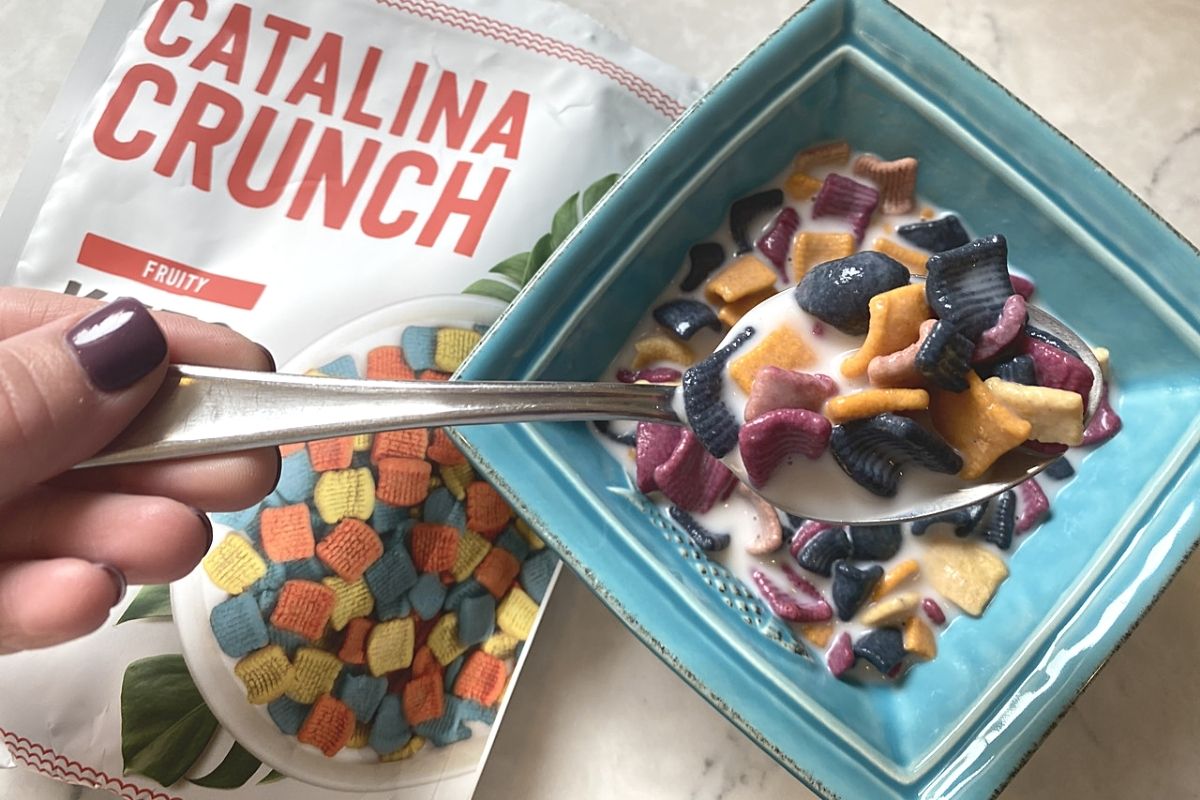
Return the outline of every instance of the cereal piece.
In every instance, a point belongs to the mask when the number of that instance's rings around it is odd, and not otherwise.
[[[495,546],[503,549],[512,554],[519,562],[525,560],[528,556],[531,549],[527,541],[512,526],[508,526],[495,540]]]
[[[860,349],[843,361],[840,368],[845,377],[857,377],[867,374],[869,363],[873,358],[886,355],[902,350],[919,340],[922,323],[929,319],[931,313],[925,298],[924,287],[918,284],[910,284],[875,295],[868,301],[869,321],[866,337]]]
[[[1110,402],[1108,396],[1108,388],[1106,384],[1101,390],[1100,402],[1095,413],[1085,429],[1082,438],[1082,444],[1091,445],[1106,441],[1120,431],[1122,427],[1122,421]]]
[[[345,746],[348,749],[361,749],[367,747],[369,740],[370,730],[370,726],[360,721],[355,724],[354,731]]]
[[[506,659],[512,657],[521,640],[510,634],[501,631],[497,631],[481,645],[480,651],[500,659]]]
[[[347,517],[365,520],[370,517],[374,509],[376,488],[371,469],[363,468],[324,472],[318,480],[313,493],[313,502],[322,520],[327,523],[334,524]]]
[[[359,519],[343,519],[316,547],[316,555],[345,581],[353,582],[359,580],[367,569],[379,559],[384,550],[382,542],[374,530]]]
[[[863,624],[874,627],[896,625],[913,615],[920,604],[921,596],[916,592],[903,592],[874,603],[866,608],[862,613],[860,620]]]
[[[1013,292],[1007,265],[1007,245],[1004,236],[994,235],[975,240],[956,249],[935,253],[927,263],[926,298],[936,316],[953,324],[956,330],[975,342],[984,331],[995,325],[1005,302]]]
[[[902,632],[893,628],[881,628],[869,631],[854,643],[853,651],[855,656],[863,659],[885,675],[890,675],[900,664],[905,654]]]
[[[726,254],[722,245],[715,242],[707,242],[695,245],[689,250],[689,271],[679,286],[681,290],[687,292],[693,291],[701,285],[715,269],[725,262]]]
[[[462,363],[482,338],[480,334],[473,330],[454,328],[443,328],[438,330],[437,335],[435,353],[435,365],[437,369],[452,374]]]
[[[442,668],[433,654],[432,650],[426,645],[422,645],[416,652],[413,658],[411,671],[413,676],[420,676],[428,674],[436,674],[441,675]]]
[[[997,355],[1012,342],[1025,326],[1027,315],[1025,298],[1018,294],[1013,294],[1006,299],[996,323],[981,333],[972,356],[972,361],[976,363],[990,359]]]
[[[271,624],[280,629],[298,634],[310,641],[320,638],[324,632],[336,602],[336,596],[328,586],[308,581],[298,580],[288,580],[281,588],[276,606],[270,618]]]
[[[714,311],[709,305],[695,300],[683,298],[669,301],[658,306],[652,311],[655,322],[671,331],[680,339],[689,340],[702,328],[709,328],[715,331],[720,331],[720,323]]]
[[[924,389],[916,389],[889,388],[887,389],[868,389],[851,394],[833,397],[826,403],[824,413],[831,423],[840,424],[850,420],[869,418],[885,412],[896,412],[917,411],[927,409],[929,404],[929,395]]]
[[[849,633],[844,632],[839,635],[834,644],[827,653],[827,665],[831,673],[835,678],[840,676],[853,667],[856,661],[856,656]]]
[[[526,522],[519,517],[514,520],[514,527],[530,546],[531,550],[536,551],[543,549],[546,545],[543,541],[532,529]]]
[[[953,474],[961,470],[963,461],[946,442],[910,418],[886,413],[864,420],[856,420],[834,427],[830,439],[830,448],[839,466],[855,481],[876,495],[887,497],[894,496],[897,490],[901,467],[907,463],[915,463],[937,472]]]
[[[802,309],[847,334],[862,335],[869,333],[870,301],[875,296],[909,284],[910,274],[902,264],[881,253],[864,251],[844,258],[820,264],[807,272],[801,280],[796,290],[796,299]]]
[[[392,694],[385,694],[379,704],[372,726],[368,742],[369,746],[381,755],[392,753],[404,745],[411,736],[411,731],[404,717],[402,703],[399,696]]]
[[[490,706],[496,703],[502,695],[507,679],[507,669],[503,660],[477,650],[468,657],[453,686],[453,693],[461,698],[475,700],[484,706]]]
[[[931,629],[916,616],[909,616],[904,622],[902,630],[903,636],[903,646],[905,651],[923,660],[929,660],[935,657],[937,653],[936,641]]]
[[[490,594],[478,597],[471,597],[463,600],[458,610],[458,638],[462,644],[469,646],[481,643],[494,634],[496,602]]]
[[[814,537],[821,532],[836,527],[831,524],[814,520],[801,520],[788,514],[789,520],[796,524],[795,531],[789,544],[789,550],[793,557],[797,557],[801,549]]]
[[[784,189],[788,196],[797,201],[806,201],[813,197],[822,186],[822,181],[812,177],[802,172],[794,172],[785,180]]]
[[[398,535],[391,540],[378,560],[364,572],[363,577],[372,593],[380,603],[397,599],[411,588],[416,582],[418,576],[416,567]]]
[[[446,487],[439,487],[431,492],[424,503],[422,511],[422,521],[453,526],[461,530],[466,527],[466,510],[463,504],[455,499],[452,493]]]
[[[782,408],[765,413],[746,423],[738,433],[739,452],[743,460],[747,475],[752,485],[758,487],[765,485],[781,463],[798,454],[814,460],[825,452],[833,428],[827,418],[815,412],[797,408]]]
[[[944,612],[936,601],[927,597],[922,600],[922,609],[931,622],[939,626],[944,624],[946,620]]]
[[[317,480],[317,476],[310,462],[307,449],[301,445],[299,449],[281,458],[280,476],[276,488],[276,493],[289,502],[302,502],[310,496]]]
[[[354,665],[362,665],[366,663],[366,643],[375,624],[372,620],[364,617],[359,617],[350,620],[346,626],[343,640],[338,652],[338,656],[344,663]]]
[[[917,368],[916,357],[925,341],[938,321],[931,319],[921,323],[918,341],[900,351],[884,356],[877,356],[870,361],[867,372],[869,382],[879,388],[921,388],[926,385],[924,377]]]
[[[466,651],[467,647],[458,639],[457,624],[457,613],[449,612],[437,619],[429,633],[427,645],[440,665],[445,666]]]
[[[425,456],[434,462],[444,467],[440,472],[445,480],[445,467],[463,467],[470,470],[465,457],[442,428],[434,428]]]
[[[1003,550],[1007,550],[1011,547],[1015,526],[1016,496],[1014,490],[1008,490],[997,497],[993,504],[993,512],[983,532],[983,538]]]
[[[1029,438],[1044,442],[1077,445],[1082,443],[1084,403],[1082,396],[1075,392],[1038,386],[1028,386],[1008,382],[995,377],[986,380],[984,384],[994,397],[1010,411],[1029,422],[1031,426]]]
[[[1102,375],[1108,381],[1110,370],[1109,366],[1110,358],[1110,352],[1108,348],[1102,347],[1092,347],[1093,354],[1100,366]]]
[[[885,572],[884,576],[875,587],[870,597],[870,601],[878,601],[905,582],[916,576],[920,569],[918,563],[912,559],[908,559],[897,564]]]
[[[669,515],[688,535],[694,545],[708,553],[725,549],[731,541],[730,535],[726,533],[718,533],[711,531],[697,521],[685,510],[676,505],[672,505],[668,510]]]
[[[418,571],[435,573],[451,570],[456,563],[459,538],[458,530],[450,526],[422,522],[413,526],[411,537],[412,560]]]
[[[902,536],[899,524],[862,526],[855,525],[849,526],[849,536],[851,543],[851,558],[858,560],[872,560],[881,561],[891,559],[899,550],[902,543]]]
[[[705,450],[699,439],[693,432],[685,430],[671,456],[664,462],[655,468],[653,474],[653,483],[665,496],[677,505],[687,510],[707,511],[711,507],[711,495],[706,492],[706,465],[712,458]]]
[[[290,631],[284,631],[268,624],[267,630],[268,640],[270,644],[277,645],[282,648],[289,658],[293,657],[300,647],[304,646],[309,642],[306,638],[300,635]]]
[[[318,472],[324,472],[334,470],[343,470],[350,467],[353,458],[354,446],[353,437],[347,436],[307,442],[306,446],[310,462],[313,469]]]
[[[923,339],[918,347],[914,361],[917,370],[925,380],[951,392],[964,392],[967,387],[966,373],[970,370],[970,364],[975,345],[972,340],[958,331],[952,323],[946,320],[938,320]]]
[[[317,699],[297,735],[298,741],[318,748],[328,757],[332,758],[347,745],[354,733],[355,727],[355,716],[345,704],[326,693]]]
[[[459,700],[456,696],[445,697],[445,710],[441,717],[421,723],[416,724],[412,727],[416,733],[422,735],[439,747],[443,747],[468,738],[472,735],[470,729],[464,725],[460,717]]]
[[[520,578],[520,585],[526,593],[537,602],[542,603],[559,562],[557,555],[547,549],[535,553],[526,559],[522,564]]]
[[[879,237],[873,241],[871,249],[885,254],[906,266],[910,272],[916,275],[925,275],[928,255],[922,252],[907,248],[887,238]]]
[[[880,193],[880,208],[884,214],[907,214],[913,210],[918,162],[916,158],[906,157],[890,161],[884,161],[872,155],[865,154],[856,159],[853,166],[853,171],[855,175],[869,179],[878,185]]]
[[[239,594],[266,574],[266,565],[250,543],[239,535],[231,533],[223,538],[219,544],[209,552],[203,561],[205,571],[214,584],[226,592],[235,595]]]
[[[447,590],[436,573],[425,573],[420,576],[417,582],[409,592],[409,599],[416,614],[423,620],[431,620],[440,612]]]
[[[385,763],[408,759],[412,757],[424,747],[426,741],[422,736],[413,735],[403,747],[392,753],[381,756],[380,761]]]
[[[747,353],[731,361],[729,367],[729,375],[741,388],[746,394],[750,393],[755,377],[760,370],[769,366],[792,370],[808,367],[815,362],[816,356],[803,337],[788,327],[781,327],[772,331]]]
[[[291,736],[296,735],[308,715],[310,708],[307,704],[297,702],[285,696],[271,702],[267,706],[268,714],[282,733]]]
[[[241,658],[234,667],[234,673],[246,687],[248,702],[255,705],[261,705],[269,703],[280,698],[290,689],[295,678],[292,665],[283,649],[276,645],[269,645]]]
[[[503,596],[520,572],[520,563],[513,555],[500,548],[492,548],[480,563],[474,573],[475,579],[489,591],[494,597],[499,598]]]
[[[762,367],[755,375],[744,411],[744,418],[748,422],[768,412],[783,408],[792,408],[819,411],[827,399],[835,395],[837,391],[837,384],[829,376],[822,374],[802,373],[773,366]]]
[[[1035,478],[1029,478],[1015,486],[1020,499],[1020,511],[1015,520],[1015,533],[1021,534],[1029,531],[1045,518],[1049,512],[1049,500],[1038,482]]]
[[[798,171],[805,172],[810,172],[820,167],[845,165],[849,159],[851,151],[848,142],[844,140],[834,140],[809,147],[799,152],[793,159],[793,168]]]
[[[619,382],[626,383],[646,382],[651,383],[667,383],[678,384],[682,376],[682,371],[669,367],[654,367],[635,371],[623,368],[618,369],[615,376]],[[608,421],[601,420],[592,423],[599,427],[608,425]],[[620,443],[620,434],[605,433],[612,438]]]
[[[492,538],[507,526],[514,516],[512,510],[496,489],[487,483],[480,480],[469,485],[466,490],[467,527],[488,538]]]
[[[411,369],[418,371],[430,370],[436,367],[435,355],[436,351],[438,328],[412,325],[405,328],[401,334],[400,346],[405,360]]]
[[[662,361],[688,366],[695,362],[695,356],[687,346],[681,342],[663,335],[653,335],[640,340],[634,344],[635,354],[633,361],[633,369],[639,369]]]
[[[322,580],[322,584],[333,593],[335,600],[329,618],[330,625],[336,630],[343,630],[352,618],[370,615],[374,608],[374,598],[365,580],[347,581],[337,577],[329,577]]]
[[[268,644],[268,633],[254,598],[248,594],[242,594],[226,600],[215,606],[210,613],[210,625],[219,648],[232,658],[239,658]]]
[[[376,623],[367,638],[366,661],[370,675],[378,676],[409,667],[413,661],[415,638],[415,626],[412,618],[408,616]]]
[[[1036,287],[1033,281],[1027,277],[1020,275],[1010,273],[1010,280],[1014,293],[1021,295],[1024,299],[1029,300],[1034,292]]]
[[[1022,354],[1017,356],[982,367],[976,369],[988,377],[994,377],[1006,382],[1030,386],[1037,385],[1037,381],[1034,363],[1032,356]]]
[[[388,683],[387,678],[348,674],[341,679],[336,695],[352,712],[360,722],[371,722],[387,690]],[[366,738],[360,746],[366,746]]]
[[[959,475],[966,480],[973,480],[983,475],[996,459],[1029,438],[1032,427],[1030,423],[1009,411],[973,372],[967,372],[968,390],[960,393],[936,390],[931,394],[930,413],[934,427],[962,456],[963,465]]]
[[[834,632],[834,623],[830,622],[818,622],[816,623],[804,623],[799,625],[799,630],[802,637],[818,648],[825,648]]]
[[[376,380],[409,381],[415,378],[413,371],[405,360],[404,354],[399,346],[380,346],[369,351],[367,355],[366,378]]]
[[[473,531],[467,530],[459,540],[455,561],[450,571],[455,581],[460,582],[470,576],[492,547],[491,543],[485,538]]]
[[[256,523],[262,504],[256,504],[247,508],[232,512],[226,512],[211,514],[210,518],[215,522],[225,526],[235,531],[247,535],[252,539],[256,537],[256,533],[251,530]]]
[[[748,326],[722,347],[684,373],[681,386],[683,394],[685,412],[689,426],[708,452],[719,458],[725,455],[737,444],[738,424],[722,400],[723,375],[725,362],[754,335],[754,329]]]
[[[750,249],[749,232],[750,224],[758,217],[783,204],[783,192],[779,189],[770,189],[735,200],[730,207],[729,222],[730,230],[739,254]]]
[[[499,604],[497,611],[497,624],[501,630],[523,641],[527,639],[531,630],[538,611],[538,606],[529,596],[518,587],[513,586]]]
[[[1060,457],[1051,461],[1044,471],[1046,475],[1055,480],[1061,481],[1066,480],[1074,475],[1075,471],[1069,460],[1065,457]]]
[[[415,458],[384,458],[378,462],[378,481],[375,494],[378,499],[390,504],[400,506],[411,506],[421,502],[428,496],[432,466],[427,460]]]
[[[292,687],[287,692],[288,697],[298,702],[310,704],[316,701],[321,695],[331,692],[344,665],[336,655],[314,647],[300,647],[296,654],[294,662],[294,679]]]
[[[754,254],[747,254],[740,257],[722,269],[710,278],[705,287],[705,295],[712,302],[731,303],[751,295],[774,289],[777,274]]]
[[[462,601],[470,597],[476,597],[490,594],[488,590],[478,583],[472,576],[464,581],[453,585],[449,589],[443,604],[444,609],[450,611],[457,611]]]
[[[833,611],[820,595],[803,599],[797,598],[779,587],[760,569],[754,568],[751,573],[751,579],[772,612],[781,618],[793,622],[813,623],[829,620]]]
[[[1003,560],[984,547],[969,541],[940,539],[928,542],[925,558],[925,573],[933,586],[941,595],[969,614],[976,617],[981,614],[1000,584],[1008,576],[1008,570]]]
[[[335,378],[356,379],[360,377],[353,357],[349,355],[343,355],[320,367],[317,370],[321,375]]]
[[[956,215],[947,215],[936,219],[903,225],[897,229],[897,234],[910,243],[934,253],[945,251],[960,247],[968,243],[970,238]]]
[[[745,314],[765,300],[775,296],[774,288],[770,288],[748,295],[733,302],[725,304],[718,310],[717,315],[720,322],[732,329]]]
[[[827,528],[813,535],[800,549],[795,555],[797,562],[804,568],[812,572],[826,576],[831,576],[834,562],[849,557],[851,553],[851,543],[845,530],[841,528]]]
[[[848,622],[871,594],[874,587],[883,577],[883,567],[876,565],[861,569],[840,558],[832,564],[833,583],[831,589],[831,595],[838,618]]]
[[[777,511],[770,503],[743,485],[739,485],[738,492],[755,510],[755,517],[757,521],[757,528],[754,539],[746,548],[746,552],[752,555],[767,555],[774,552],[780,548],[783,540],[782,533],[782,528]]]
[[[424,458],[429,444],[429,437],[428,430],[424,428],[413,428],[403,430],[382,432],[375,436],[371,450],[371,462],[377,465],[382,458]]]
[[[879,202],[879,192],[874,188],[835,173],[828,174],[813,201],[812,214],[814,220],[829,216],[840,218],[849,224],[854,234],[856,244],[861,242],[866,229]]]
[[[924,535],[930,526],[937,524],[948,524],[953,525],[955,535],[961,538],[966,537],[976,530],[982,521],[987,507],[986,501],[921,519],[912,523],[912,533],[917,536]]]
[[[814,266],[850,257],[856,251],[856,243],[853,235],[848,233],[821,233],[805,231],[797,234],[794,240],[792,256],[794,279],[799,282]]]
[[[788,277],[785,268],[786,261],[793,237],[800,224],[799,214],[792,208],[786,207],[779,213],[769,229],[761,235],[755,244],[757,248],[778,270],[782,279],[786,284]]]

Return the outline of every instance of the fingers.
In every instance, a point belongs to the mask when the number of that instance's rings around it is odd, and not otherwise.
[[[0,653],[45,647],[84,635],[103,625],[111,608],[123,598],[126,584],[122,575],[114,569],[75,558],[60,558],[51,560],[0,564]]]

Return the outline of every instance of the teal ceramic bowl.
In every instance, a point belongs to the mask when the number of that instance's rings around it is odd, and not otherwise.
[[[953,50],[889,4],[864,0],[816,0],[791,19],[688,111],[622,180],[509,309],[462,372],[462,378],[577,380],[598,377],[657,295],[677,277],[688,248],[724,224],[730,202],[774,177],[802,145],[838,137],[888,158],[915,154],[921,161],[918,193],[952,205],[973,232],[1004,232],[1014,260],[1035,276],[1040,301],[1092,342],[1111,348],[1124,432],[1087,457],[1055,503],[1052,519],[1014,552],[1009,579],[981,619],[959,619],[939,638],[940,657],[915,669],[898,685],[853,685],[833,680],[821,663],[808,659],[738,583],[702,559],[634,491],[624,472],[582,424],[488,426],[459,432],[472,458],[628,627],[747,735],[820,795],[847,798],[987,798],[1003,786],[1140,618],[1194,547],[1200,524],[1200,254],[1088,156]]]

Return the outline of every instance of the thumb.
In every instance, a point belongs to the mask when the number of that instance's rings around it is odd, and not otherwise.
[[[84,317],[64,317],[0,342],[0,496],[8,496],[46,479],[95,454],[125,428],[155,393],[163,377],[167,352],[166,337],[146,308],[136,300],[123,298],[102,307]]]

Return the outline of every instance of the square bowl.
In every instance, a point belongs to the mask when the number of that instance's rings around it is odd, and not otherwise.
[[[690,109],[628,173],[519,296],[459,375],[467,379],[588,380],[601,375],[655,299],[678,276],[688,248],[724,224],[729,203],[775,177],[806,144],[839,137],[888,159],[911,154],[922,161],[917,193],[952,207],[973,232],[1006,234],[1014,261],[1036,278],[1040,301],[1088,340],[1109,347],[1120,393],[1116,403],[1126,425],[1121,435],[1088,456],[1056,500],[1053,517],[1010,557],[1012,574],[981,619],[959,619],[940,636],[940,655],[895,686],[843,684],[802,652],[748,591],[683,543],[584,424],[465,427],[456,434],[481,468],[629,628],[723,714],[813,790],[832,798],[990,797],[1003,786],[1137,622],[1196,544],[1200,522],[1200,254],[1088,156],[965,59],[894,7],[874,0],[815,0],[779,29]]]

